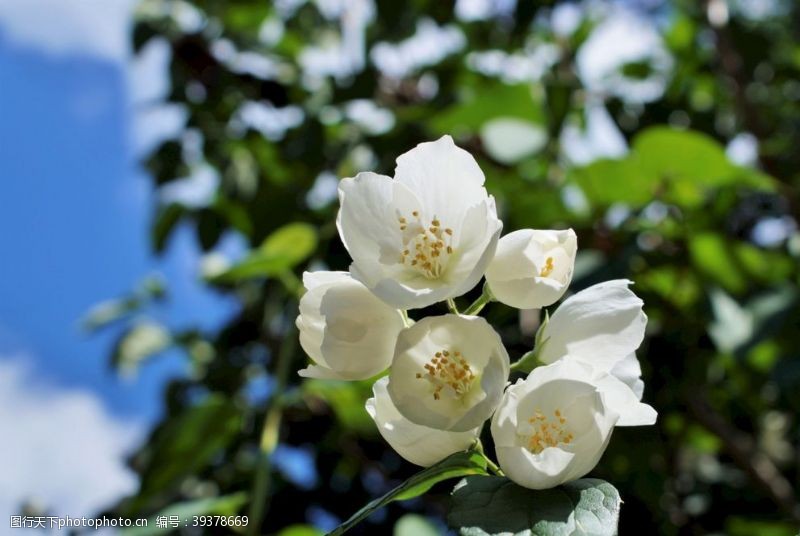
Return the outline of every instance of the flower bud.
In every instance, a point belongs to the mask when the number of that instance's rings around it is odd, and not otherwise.
[[[530,309],[546,307],[557,301],[565,292],[571,282],[577,248],[577,237],[571,229],[561,231],[522,229],[500,238],[494,258],[490,264],[485,275],[492,293],[497,300],[507,305],[521,309]]]
[[[385,370],[390,365],[398,333],[403,329],[404,323],[400,312],[392,308],[375,296],[362,284],[351,278],[347,272],[304,272],[303,281],[307,291],[301,299],[296,324],[300,332],[300,344],[315,363],[300,371],[300,376],[327,379],[358,380],[369,378]]]

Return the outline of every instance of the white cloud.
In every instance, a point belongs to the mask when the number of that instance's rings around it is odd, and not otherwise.
[[[128,34],[134,0],[3,0],[0,4],[0,27],[12,40],[56,54],[84,54],[119,61],[127,59],[130,48]]]
[[[418,21],[415,34],[408,38],[398,43],[379,42],[372,49],[370,53],[371,60],[382,72],[391,77],[398,78],[404,78],[418,69],[439,63],[448,56],[462,49],[466,44],[466,38],[458,27],[451,24],[440,26],[430,19],[423,18]]]
[[[615,158],[624,156],[628,151],[627,143],[602,102],[593,99],[587,102],[584,112],[585,120],[583,128],[575,122],[568,123],[561,132],[561,144],[564,154],[572,164],[581,165],[591,162],[599,158]]]
[[[0,358],[0,428],[3,432],[3,439],[0,443],[0,522],[8,523],[9,516],[17,514],[22,502],[31,501],[44,507],[49,515],[72,516],[94,515],[123,496],[137,490],[137,478],[124,464],[124,458],[142,436],[141,424],[121,421],[109,415],[98,398],[89,391],[56,387],[40,379],[26,362],[18,356]]]
[[[576,60],[578,73],[585,87],[591,91],[606,95],[615,95],[628,102],[649,102],[661,97],[671,75],[673,60],[652,20],[644,17],[624,8],[618,8],[613,10],[592,32],[577,53]],[[639,62],[647,63],[651,71],[650,75],[639,79],[627,76],[621,71],[624,65]]]

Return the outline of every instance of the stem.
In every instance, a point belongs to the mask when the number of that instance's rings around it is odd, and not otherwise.
[[[447,300],[447,304],[449,311],[453,314],[460,314],[455,302],[452,298],[448,298]]]
[[[521,372],[528,373],[532,371],[539,363],[536,350],[531,350],[522,355],[519,360],[512,364],[510,368],[511,372]]]
[[[505,476],[503,472],[497,464],[496,464],[485,454],[482,443],[478,438],[474,446],[474,450],[482,456],[486,462],[489,469],[498,476]]]
[[[494,298],[488,285],[486,282],[483,287],[481,295],[465,310],[463,314],[468,315],[476,315],[482,310],[485,305],[491,301],[494,301]]]
[[[295,350],[297,337],[293,322],[284,335],[277,358],[275,371],[276,385],[270,406],[266,415],[260,441],[260,454],[255,473],[249,513],[249,525],[248,534],[254,535],[259,534],[262,521],[268,508],[270,488],[271,456],[278,444],[284,400],[283,394],[287,385],[290,366]]]
[[[277,276],[288,292],[294,295],[298,300],[305,293],[305,289],[301,279],[292,271],[287,269],[279,273]]]

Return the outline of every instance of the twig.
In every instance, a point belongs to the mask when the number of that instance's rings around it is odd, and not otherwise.
[[[737,465],[746,472],[753,481],[769,495],[771,499],[795,521],[800,521],[800,505],[797,501],[792,486],[768,457],[757,449],[755,441],[747,434],[733,427],[718,413],[713,409],[700,389],[694,388],[688,390],[685,398],[690,411],[699,423],[721,440],[725,449]]]

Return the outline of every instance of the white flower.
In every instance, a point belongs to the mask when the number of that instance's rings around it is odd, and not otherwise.
[[[613,280],[597,284],[575,294],[561,303],[537,336],[543,344],[537,354],[542,363],[551,363],[568,354],[587,361],[592,365],[603,370],[608,370],[637,349],[644,338],[647,317],[642,309],[643,301],[627,288],[633,282],[626,280]]]
[[[554,303],[563,295],[571,282],[577,248],[577,237],[572,229],[562,231],[522,229],[508,234],[499,240],[495,255],[486,272],[486,278],[493,295],[499,301],[514,308],[527,309],[542,308]]]
[[[590,365],[603,379],[600,388],[608,394],[608,402],[620,415],[618,426],[650,425],[656,421],[657,413],[651,406],[639,402],[642,397],[644,385],[640,378],[641,370],[635,351],[643,341],[647,320],[642,301],[627,287],[632,282],[625,280],[612,280],[595,285],[575,294],[563,302],[543,326],[537,337],[540,347],[536,356],[544,363],[552,363],[561,360],[577,361]]]
[[[477,284],[494,254],[502,224],[497,218],[494,200],[483,187],[484,175],[471,155],[455,145],[448,135],[434,142],[423,143],[398,158],[394,179],[367,171],[341,181],[339,191],[341,205],[337,220],[340,237],[353,259],[351,274],[389,304],[400,309],[418,308],[464,294]]]
[[[574,361],[561,361],[555,364],[537,368],[525,379],[508,388],[492,421],[491,430],[500,467],[511,480],[524,487],[534,489],[545,489],[580,478],[594,468],[606,448],[618,416],[606,403],[605,396],[593,382],[593,373],[590,367]]]
[[[300,343],[304,350],[316,363],[299,372],[300,376],[327,379],[357,380],[369,378],[385,370],[390,365],[397,335],[405,326],[400,312],[388,306],[346,272],[320,272],[304,272],[303,281],[307,291],[301,299],[296,324],[300,332]]]
[[[366,401],[366,409],[375,422],[382,436],[397,453],[410,462],[425,467],[432,465],[453,453],[465,450],[473,443],[480,433],[481,427],[465,432],[451,432],[438,430],[415,424],[402,416],[393,403],[387,390],[388,377],[382,377],[373,386],[373,397]]]
[[[497,332],[481,317],[458,315],[446,315],[435,317],[427,317],[399,334],[389,377],[388,390],[394,404],[403,416],[417,424],[441,430],[464,432],[480,426],[492,413],[498,404],[507,381],[510,368],[509,358]]]

